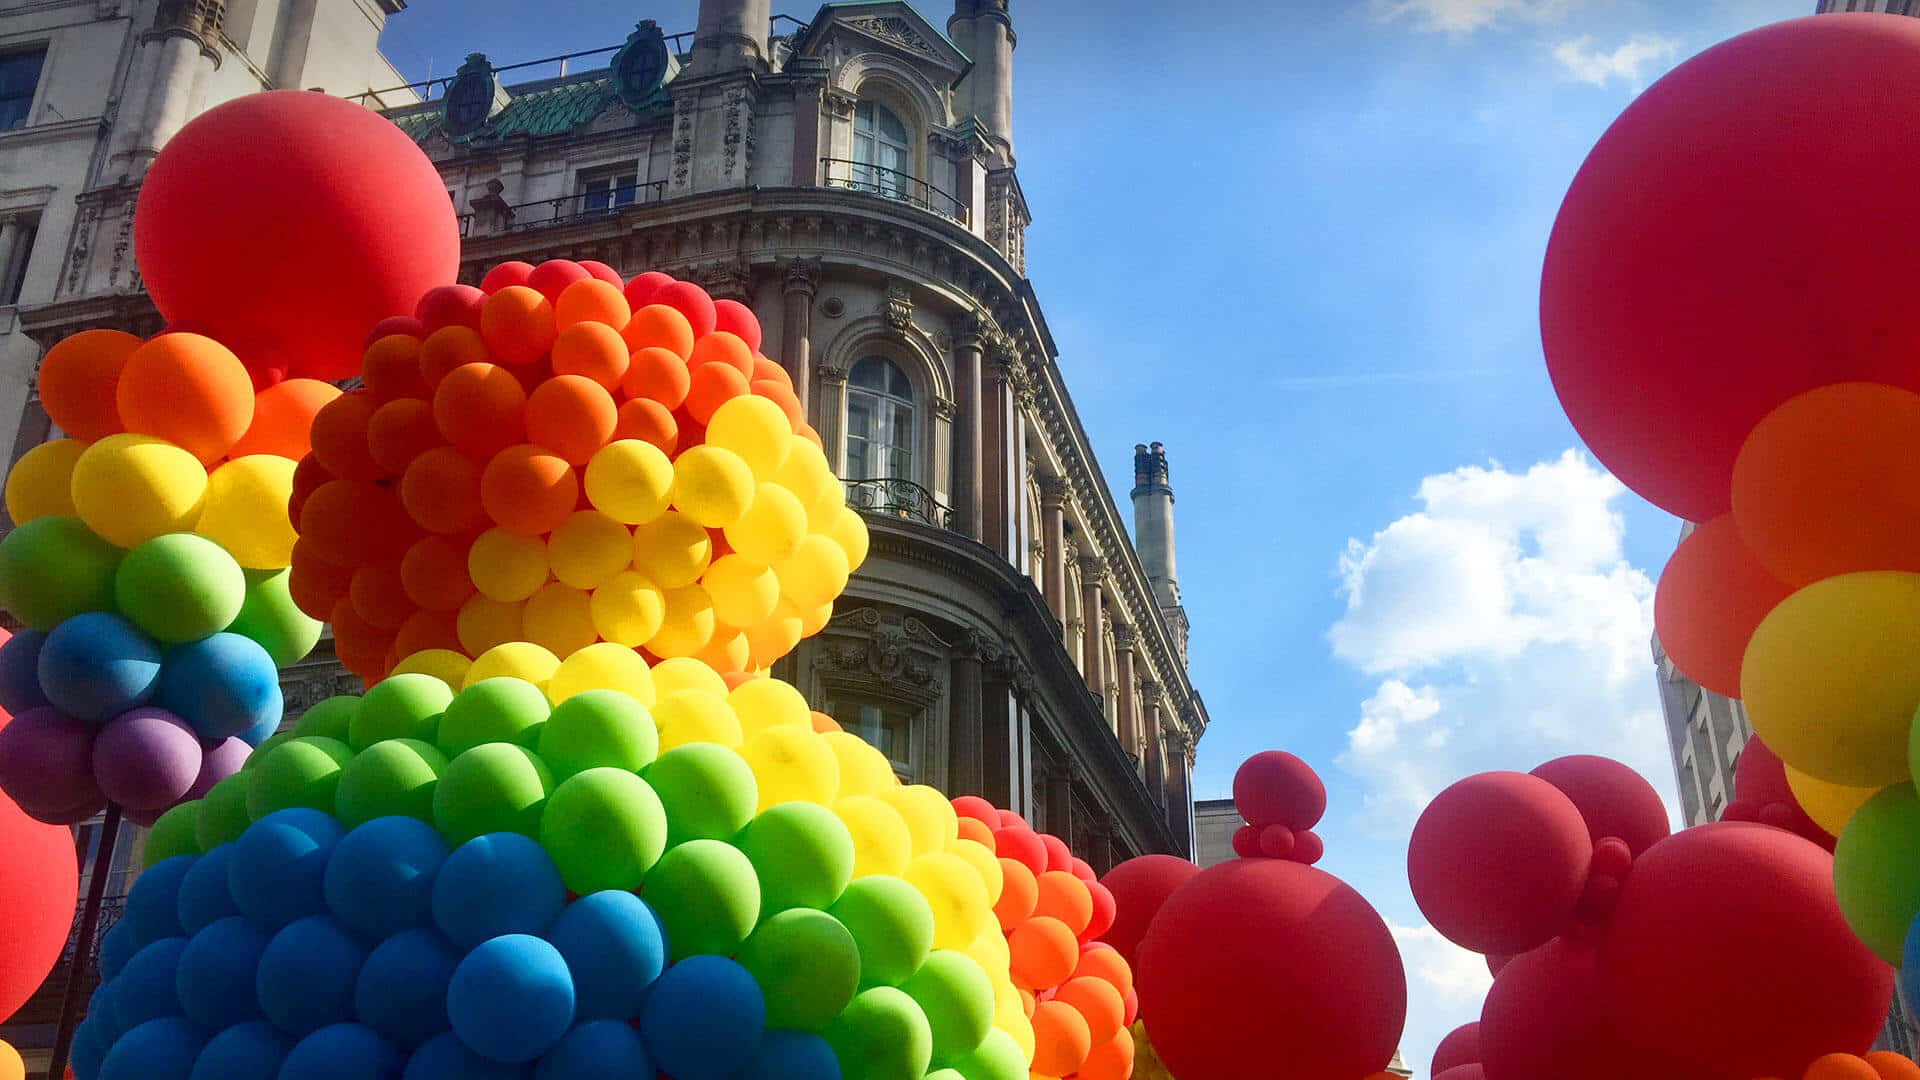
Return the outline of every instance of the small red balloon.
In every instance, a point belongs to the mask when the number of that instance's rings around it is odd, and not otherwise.
[[[510,286],[526,286],[535,268],[531,263],[515,260],[500,263],[491,268],[482,279],[481,288],[484,293],[491,295]]]
[[[1261,857],[1260,840],[1260,830],[1250,825],[1243,825],[1233,832],[1231,840],[1233,850],[1236,855],[1243,858]]]
[[[1430,1071],[1436,1074],[1443,1074],[1449,1069],[1471,1064],[1476,1064],[1481,1060],[1480,1039],[1480,1022],[1474,1021],[1455,1029],[1443,1038],[1435,1050],[1430,1065]]]
[[[423,295],[414,310],[414,316],[428,333],[453,325],[465,326],[476,330],[480,328],[481,311],[488,293],[472,286],[455,284],[438,286]]]
[[[1036,875],[1046,870],[1046,851],[1038,835],[1028,828],[1002,828],[994,831],[995,849],[997,855],[1020,862]]]
[[[1233,784],[1233,799],[1244,820],[1253,826],[1284,825],[1294,830],[1309,830],[1319,821],[1326,808],[1326,789],[1315,771],[1300,758],[1284,751],[1270,750],[1249,757],[1237,770]]]
[[[745,305],[730,299],[720,299],[713,302],[716,316],[715,329],[731,333],[742,339],[750,349],[757,352],[762,345],[762,327],[752,310]]]

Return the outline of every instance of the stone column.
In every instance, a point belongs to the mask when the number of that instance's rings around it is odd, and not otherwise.
[[[948,791],[955,795],[966,794],[983,795],[985,784],[984,738],[985,732],[983,662],[989,653],[998,650],[978,632],[968,631],[950,657]]]
[[[1116,676],[1118,684],[1118,698],[1116,714],[1117,735],[1124,751],[1135,761],[1139,760],[1140,746],[1136,712],[1135,657],[1136,635],[1132,627],[1117,622],[1113,630],[1116,653]]]
[[[976,311],[964,316],[953,345],[953,360],[957,398],[953,426],[952,470],[955,523],[965,535],[977,539],[984,538],[982,404],[982,369],[984,336],[991,328],[985,313]]]
[[[1013,807],[1018,784],[1015,773],[1019,758],[1014,749],[1018,720],[1016,697],[1022,674],[1018,660],[1011,653],[1002,653],[998,661],[983,665],[983,695],[981,712],[982,782],[980,794],[998,807]]]
[[[826,458],[837,475],[845,475],[845,454],[846,370],[824,365],[818,365],[814,367],[819,394],[818,406],[811,411],[817,431],[821,435]]]
[[[1156,805],[1164,803],[1164,778],[1165,774],[1160,722],[1162,692],[1158,683],[1144,680],[1138,686],[1143,709],[1142,726],[1146,741],[1142,750],[1145,766],[1143,779]]]
[[[803,412],[818,425],[809,410],[811,396],[812,370],[810,351],[811,306],[816,293],[818,274],[821,268],[821,258],[797,258],[788,264],[784,277],[784,301],[781,362],[791,378]]]
[[[1166,733],[1167,759],[1166,819],[1173,834],[1177,853],[1187,858],[1192,854],[1190,777],[1192,764],[1192,746],[1185,732],[1171,726]]]
[[[794,143],[791,163],[792,185],[806,187],[815,186],[819,183],[821,153],[820,140],[823,100],[825,81],[809,79],[796,84],[794,99]]]
[[[1046,810],[1044,827],[1045,831],[1071,844],[1072,823],[1071,772],[1066,764],[1062,763],[1052,767],[1045,776],[1044,786]]]
[[[1025,568],[1013,539],[1018,533],[1014,511],[1023,488],[1018,471],[1023,458],[1014,440],[1012,388],[1008,379],[1009,365],[1014,362],[1004,334],[995,334],[987,340],[984,354],[982,402],[984,531],[980,539],[998,554]]]
[[[1104,559],[1089,555],[1081,557],[1079,564],[1081,575],[1081,610],[1084,628],[1081,644],[1083,673],[1089,687],[1104,698],[1104,658],[1105,636],[1103,589],[1106,568]]]
[[[1064,523],[1064,507],[1068,486],[1064,478],[1057,476],[1042,476],[1037,480],[1041,498],[1044,558],[1042,590],[1049,607],[1057,619],[1064,623],[1066,616],[1066,565]]]

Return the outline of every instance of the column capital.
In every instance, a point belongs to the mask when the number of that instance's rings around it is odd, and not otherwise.
[[[815,366],[815,370],[821,382],[831,384],[844,384],[848,375],[846,369],[825,364]]]
[[[822,269],[823,262],[820,257],[796,257],[785,264],[783,272],[783,288],[786,293],[803,293],[811,297],[817,290],[817,278]]]
[[[1139,692],[1144,703],[1157,708],[1163,699],[1163,690],[1160,683],[1151,679],[1141,679],[1138,685]]]
[[[1136,644],[1138,639],[1136,631],[1129,625],[1115,621],[1112,627],[1115,648],[1117,652],[1127,653],[1132,651]]]
[[[1105,578],[1107,571],[1107,560],[1096,555],[1089,554],[1080,556],[1078,563],[1083,586],[1098,586]]]
[[[1070,485],[1064,476],[1045,474],[1037,477],[1036,482],[1044,508],[1058,508],[1062,506],[1070,491]]]
[[[999,333],[997,324],[990,313],[983,308],[975,308],[964,314],[959,321],[954,337],[954,347],[981,350]]]

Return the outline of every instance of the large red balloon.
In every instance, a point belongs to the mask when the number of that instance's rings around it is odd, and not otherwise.
[[[1572,801],[1586,823],[1593,844],[1610,836],[1624,840],[1635,857],[1671,833],[1666,807],[1650,783],[1632,768],[1612,759],[1591,755],[1573,755],[1552,760],[1532,770],[1530,775],[1546,780]]]
[[[1913,286],[1920,274],[1920,130],[1920,21],[1891,15],[1799,18],[1743,34],[1686,62],[1640,94],[1602,137],[1571,184],[1549,242],[1542,281],[1541,324],[1548,367],[1566,413],[1595,455],[1630,488],[1683,519],[1705,521],[1728,510],[1734,460],[1749,431],[1775,407],[1800,392],[1840,380],[1878,381],[1920,390],[1920,318],[1915,317]]]
[[[1479,1063],[1472,1063],[1453,1067],[1443,1071],[1437,1070],[1433,1071],[1433,1080],[1487,1080],[1487,1075]]]
[[[427,289],[454,281],[461,251],[456,217],[438,173],[418,147],[386,119],[352,102],[303,90],[253,94],[208,110],[174,135],[152,164],[141,186],[133,239],[143,282],[167,321],[193,324],[230,347],[253,367],[284,367],[289,375],[335,380],[357,374],[366,331],[386,316],[410,314]]]
[[[1659,644],[1679,670],[1708,690],[1738,699],[1740,670],[1748,642],[1764,617],[1794,590],[1762,566],[1741,535],[1731,514],[1723,514],[1695,528],[1681,541],[1662,572],[1655,592],[1654,621]]]
[[[1441,1074],[1452,1068],[1480,1062],[1482,1057],[1480,1045],[1480,1022],[1475,1021],[1460,1026],[1443,1038],[1434,1051],[1430,1065],[1430,1073]]]
[[[1550,783],[1535,776],[1510,772],[1489,772],[1467,777],[1441,792],[1423,812],[1411,835],[1408,858],[1409,881],[1416,902],[1435,930],[1461,946],[1481,953],[1521,953],[1539,946],[1568,926],[1586,883],[1594,844],[1575,804]]]
[[[1756,822],[1785,829],[1819,845],[1831,853],[1837,841],[1809,817],[1798,803],[1788,783],[1783,762],[1756,736],[1748,739],[1741,749],[1734,778],[1734,798],[1723,815],[1723,820]]]
[[[1894,973],[1849,931],[1833,894],[1831,857],[1818,847],[1785,831],[1753,824],[1720,822],[1687,829],[1656,845],[1636,862],[1619,896],[1602,955],[1599,976],[1617,1028],[1641,1049],[1720,1068],[1743,1080],[1757,1076],[1799,1077],[1812,1060],[1831,1052],[1865,1053],[1885,1022]]]
[[[1130,859],[1113,868],[1100,881],[1112,894],[1116,906],[1112,924],[1102,939],[1112,946],[1131,964],[1137,966],[1136,951],[1155,917],[1169,897],[1178,889],[1202,871],[1192,862],[1168,855],[1152,854]]]
[[[1716,1071],[1698,1071],[1669,1065],[1657,1067],[1627,1044],[1614,1029],[1598,971],[1596,950],[1591,944],[1560,937],[1542,947],[1514,958],[1496,979],[1484,1003],[1479,1032],[1480,1062],[1487,1080],[1622,1080],[1735,1080]]]
[[[14,1013],[34,994],[58,960],[68,938],[78,895],[78,868],[73,835],[68,828],[35,822],[4,795],[0,795],[0,914],[0,999],[0,1022]]]
[[[1171,1073],[1183,1080],[1242,1080],[1254,1076],[1309,1080],[1351,1080],[1383,1070],[1392,1057],[1406,1018],[1406,984],[1398,951],[1383,920],[1357,892],[1329,874],[1295,862],[1273,859],[1236,859],[1204,871],[1167,899],[1139,948],[1138,987],[1141,1014],[1155,1049]]]

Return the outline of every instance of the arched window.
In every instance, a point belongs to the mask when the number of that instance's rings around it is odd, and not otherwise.
[[[854,122],[853,155],[855,163],[853,185],[856,189],[871,191],[897,198],[907,198],[914,169],[914,155],[906,124],[893,111],[872,99],[858,101]]]
[[[893,362],[877,355],[858,360],[849,373],[847,384],[847,479],[855,481],[877,479],[913,480],[913,441],[915,410],[913,389],[905,373]]]

